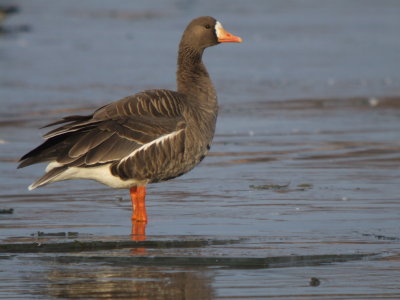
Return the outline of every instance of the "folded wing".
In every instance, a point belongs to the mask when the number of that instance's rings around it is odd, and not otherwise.
[[[149,90],[99,108],[93,115],[85,116],[68,116],[47,126],[62,125],[44,135],[46,141],[42,144],[25,155],[21,158],[19,168],[42,162],[54,162],[56,166],[52,172],[57,175],[68,167],[91,167],[118,161],[128,156],[136,150],[160,138],[185,128],[186,124],[182,114],[181,108],[182,94],[166,90]],[[47,174],[46,177],[52,177],[51,174]]]

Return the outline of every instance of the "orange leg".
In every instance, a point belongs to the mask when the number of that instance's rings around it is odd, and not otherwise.
[[[147,223],[147,216],[145,204],[146,188],[145,186],[137,186],[130,188],[130,192],[132,204],[132,209],[133,211],[132,216],[132,220],[139,221]]]
[[[140,186],[138,187],[132,187],[130,190],[131,199],[132,203],[132,233],[131,231],[132,236],[132,240],[137,241],[142,241],[146,240],[145,232],[147,221],[147,217],[145,204],[145,200],[146,190],[145,186]],[[140,254],[144,250],[140,248],[135,250]]]
[[[146,240],[146,232],[145,234],[146,228],[146,222],[132,220],[132,224],[131,239],[134,241],[142,241]]]

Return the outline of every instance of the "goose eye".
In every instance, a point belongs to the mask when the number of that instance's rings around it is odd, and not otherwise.
[[[212,27],[208,24],[207,23],[204,27],[207,29],[210,29]]]

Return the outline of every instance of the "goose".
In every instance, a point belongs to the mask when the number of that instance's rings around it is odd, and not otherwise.
[[[226,31],[220,22],[209,16],[194,18],[184,31],[179,45],[176,76],[177,90],[156,89],[146,90],[101,107],[92,114],[67,116],[42,128],[60,125],[44,135],[45,141],[37,147],[26,154],[19,161],[18,169],[34,164],[48,162],[45,174],[29,186],[30,190],[55,182],[74,179],[86,179],[93,180],[113,188],[129,188],[132,204],[132,221],[147,222],[145,202],[147,184],[165,181],[181,176],[199,164],[208,153],[214,134],[218,110],[217,93],[202,59],[203,53],[206,48],[222,43],[240,43],[243,39]]]

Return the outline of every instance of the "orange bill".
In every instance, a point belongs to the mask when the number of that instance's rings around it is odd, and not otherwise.
[[[230,33],[223,28],[220,22],[217,22],[215,26],[216,33],[218,42],[223,43],[229,42],[240,43],[242,42],[242,38],[241,38]]]

